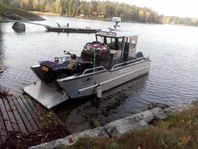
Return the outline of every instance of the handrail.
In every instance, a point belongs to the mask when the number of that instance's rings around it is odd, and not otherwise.
[[[146,59],[144,58],[139,58],[135,59],[128,61],[120,63],[114,65],[111,70],[113,70],[120,66],[124,65],[122,64],[127,64],[141,60]]]
[[[91,68],[84,70],[85,71],[81,74],[84,75],[87,73],[89,73],[89,70],[90,72],[91,70],[90,74],[92,72],[99,72],[107,69],[104,68],[104,66],[98,66],[100,67]]]

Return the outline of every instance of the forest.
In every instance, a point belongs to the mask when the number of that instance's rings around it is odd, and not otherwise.
[[[123,3],[119,3],[107,1],[85,0],[0,0],[0,2],[1,2],[11,7],[22,9],[28,11],[35,11],[48,12],[57,13],[61,15],[69,16],[70,17],[74,17],[79,16],[89,18],[106,19],[110,18],[114,16],[118,16],[122,18],[122,21],[139,22],[146,23],[169,24],[179,24],[193,26],[198,26],[198,19],[194,18],[184,18],[173,16],[166,16],[160,15],[156,12],[150,9],[145,7],[143,8],[132,5],[130,5]]]

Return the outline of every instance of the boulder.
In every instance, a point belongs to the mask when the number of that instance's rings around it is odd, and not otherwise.
[[[154,108],[150,110],[154,117],[155,118],[161,120],[163,120],[167,118],[167,114],[165,114],[165,112],[160,108]]]
[[[109,136],[110,137],[118,137],[118,138],[122,135],[131,131],[135,131],[144,129],[149,127],[149,124],[144,120],[140,120],[140,121],[136,119],[135,118],[135,117],[131,118],[123,119],[121,121],[117,121],[112,123],[110,123],[104,126],[105,129]]]
[[[105,129],[101,127],[99,128],[98,128],[86,130],[80,133],[77,133],[73,134],[61,139],[51,141],[51,142],[40,144],[42,145],[33,146],[28,149],[36,149],[41,148],[50,149],[59,148],[63,148],[67,146],[69,146],[73,144],[79,139],[83,137],[108,137],[108,136],[105,130],[103,130]]]
[[[168,108],[170,106],[168,105],[163,103],[153,102],[154,103],[150,103],[148,106],[148,108],[149,110],[154,108],[157,107],[163,109]]]
[[[1,73],[5,72],[1,69],[3,68],[0,68],[0,73]]]
[[[123,134],[127,133],[127,132],[139,130],[149,127],[149,125],[148,123],[153,120],[154,117],[153,116],[151,112],[147,110],[147,111],[142,112],[131,116],[129,116],[125,118],[114,121],[104,126],[105,129],[109,136],[110,137],[119,137]]]
[[[14,31],[19,32],[25,32],[26,28],[24,23],[16,22],[15,22],[12,27]]]

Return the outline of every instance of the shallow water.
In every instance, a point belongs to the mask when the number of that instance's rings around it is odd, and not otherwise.
[[[171,25],[160,25],[129,23],[121,23],[121,29],[128,31],[133,31],[139,35],[138,47],[138,51],[143,51],[145,55],[149,56],[152,61],[150,73],[146,76],[137,79],[110,91],[106,93],[104,101],[96,102],[97,107],[93,105],[94,99],[86,101],[76,104],[68,103],[57,112],[64,121],[69,125],[76,123],[76,126],[82,125],[81,129],[76,127],[75,131],[90,127],[90,124],[93,118],[99,120],[102,124],[108,121],[114,120],[146,109],[149,104],[153,102],[159,102],[167,104],[171,106],[180,106],[184,104],[189,104],[193,101],[198,101],[198,46],[198,29],[195,27],[191,27]],[[21,93],[21,89],[25,86],[34,83],[32,82],[39,81],[29,68],[40,61],[54,58],[56,56],[62,55],[64,49],[79,55],[86,42],[94,40],[94,34],[72,34],[60,33],[62,34],[45,32],[45,29],[41,26],[26,24],[27,29],[25,33],[16,33],[11,29],[12,23],[5,23],[1,24],[0,45],[0,66],[3,68],[4,72],[0,74],[0,84],[6,87],[14,93]],[[69,21],[71,27],[72,26],[84,27],[87,26],[106,29],[114,24],[112,22],[78,19],[62,17],[57,17],[43,16],[48,20],[39,22],[40,23],[55,26],[57,22],[62,25],[66,25]],[[93,115],[93,111],[97,111],[97,114]]]

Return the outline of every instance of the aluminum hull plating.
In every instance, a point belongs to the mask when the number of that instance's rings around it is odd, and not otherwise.
[[[104,70],[100,72],[95,72],[83,75],[77,76],[72,76],[68,78],[65,78],[57,80],[57,82],[61,87],[68,95],[71,98],[78,98],[80,97],[92,95],[97,93],[97,88],[99,85],[103,92],[122,84],[138,77],[148,73],[150,68],[150,60],[146,59],[142,59],[144,60],[139,61],[110,70]]]
[[[120,85],[148,73],[150,68],[150,60],[144,58],[144,59],[128,64],[122,66],[116,67],[110,70],[106,70],[106,69],[99,71],[97,71],[80,75],[76,75],[56,80],[56,82],[54,83],[46,83],[42,82],[42,81],[31,85],[24,88],[24,91],[31,96],[38,102],[42,104],[46,108],[50,109],[62,103],[69,99],[72,100],[78,99],[86,96],[90,96],[96,94],[97,94],[97,88],[99,85],[103,92]],[[38,65],[34,67],[32,67],[33,72],[38,76],[39,70],[38,72],[40,66]],[[59,87],[56,87],[58,83]]]

